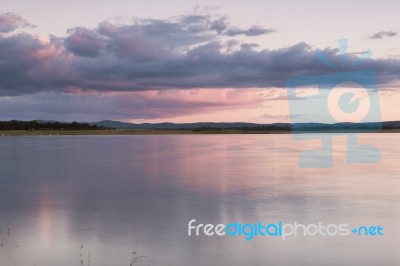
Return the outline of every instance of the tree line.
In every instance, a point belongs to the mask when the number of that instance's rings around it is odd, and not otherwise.
[[[86,123],[70,122],[72,123],[58,122],[40,122],[35,120],[31,121],[24,121],[12,120],[10,121],[0,121],[0,130],[91,130],[106,129],[106,127],[99,126]]]

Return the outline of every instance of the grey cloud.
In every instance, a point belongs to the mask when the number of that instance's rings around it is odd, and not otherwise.
[[[252,36],[258,36],[267,34],[275,32],[275,30],[271,29],[269,29],[257,26],[253,26],[248,29],[242,29],[234,27],[233,28],[229,28],[225,33],[227,36],[231,36],[231,37],[239,35]]]
[[[380,39],[388,37],[392,37],[397,36],[397,32],[391,31],[380,31],[382,32],[378,32],[374,34],[369,38],[372,39]]]
[[[223,17],[212,22],[211,26],[211,30],[212,29],[218,32],[218,33],[222,33],[228,26],[228,22],[227,24],[226,19],[227,18]]]
[[[208,16],[185,16],[167,20],[145,19],[139,19],[130,25],[117,26],[107,22],[100,23],[97,29],[92,30],[107,38],[105,48],[109,54],[114,54],[121,57],[134,57],[142,59],[147,59],[156,58],[162,56],[167,56],[186,49],[190,46],[209,41],[217,37],[217,35],[212,28],[211,18]]]
[[[11,32],[19,28],[28,27],[34,27],[34,26],[20,16],[16,14],[9,12],[7,13],[1,13],[0,16],[0,32],[6,33],[7,32]]]
[[[70,34],[65,40],[65,48],[75,54],[81,56],[94,57],[98,56],[100,52],[104,45],[104,41],[99,34],[90,30],[85,28],[79,27],[80,28],[75,28],[68,31]]]
[[[71,78],[73,78],[75,72],[67,62],[68,54],[61,49],[56,49],[57,43],[46,43],[29,34],[23,33],[6,37],[0,34],[0,60],[3,64],[0,64],[0,94],[5,95],[16,95],[62,88],[74,82]]]

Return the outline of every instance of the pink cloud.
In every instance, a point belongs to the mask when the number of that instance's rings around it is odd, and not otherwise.
[[[208,89],[149,91],[135,92],[100,92],[93,90],[85,90],[74,87],[70,87],[64,93],[56,92],[44,92],[33,94],[17,96],[5,98],[0,98],[0,111],[4,117],[8,114],[18,115],[26,119],[53,119],[69,121],[72,120],[79,120],[94,121],[106,119],[128,120],[139,119],[171,119],[184,116],[203,114],[214,112],[236,110],[246,108],[256,108],[261,106],[263,100],[259,93],[259,89],[240,90],[230,89]]]
[[[29,22],[18,15],[10,12],[7,13],[1,13],[0,16],[0,32],[7,33],[7,32],[11,32],[19,28],[28,27],[35,27],[29,23]]]

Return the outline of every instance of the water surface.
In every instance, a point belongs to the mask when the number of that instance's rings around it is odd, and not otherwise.
[[[300,169],[297,160],[299,152],[318,146],[318,142],[294,141],[291,135],[172,135],[150,136],[41,136],[0,138],[0,231],[0,266],[77,266],[81,265],[104,266],[129,265],[133,250],[146,257],[138,265],[212,266],[279,265],[389,265],[400,265],[400,229],[400,178],[399,174],[400,134],[367,134],[360,141],[377,146],[382,151],[382,160],[380,164],[352,165],[346,164],[346,141],[341,137],[334,141],[334,160],[332,169]],[[302,237],[286,239],[257,237],[250,241],[237,237],[187,237],[187,223],[193,218],[204,223],[255,222],[259,220],[310,223],[321,221],[325,223],[378,224],[384,227],[385,237]]]

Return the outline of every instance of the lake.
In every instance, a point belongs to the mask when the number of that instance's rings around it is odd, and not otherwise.
[[[295,141],[291,135],[191,135],[71,136],[0,137],[0,266],[78,266],[83,265],[100,266],[129,265],[136,255],[140,257],[135,265],[201,266],[290,265],[318,266],[325,265],[400,265],[400,177],[399,173],[400,151],[400,134],[362,134],[359,141],[374,145],[382,151],[381,163],[374,164],[346,164],[346,139],[342,137],[335,138],[333,143],[333,167],[326,169],[305,169],[298,166],[298,153],[319,145],[318,141]],[[194,218],[199,223],[228,223],[236,221],[252,223],[259,221],[313,223],[322,222],[327,224],[378,225],[384,227],[384,236],[353,236],[341,237],[307,236],[289,237],[284,241],[278,237],[255,237],[247,242],[244,237],[216,236],[188,236],[188,222]]]

